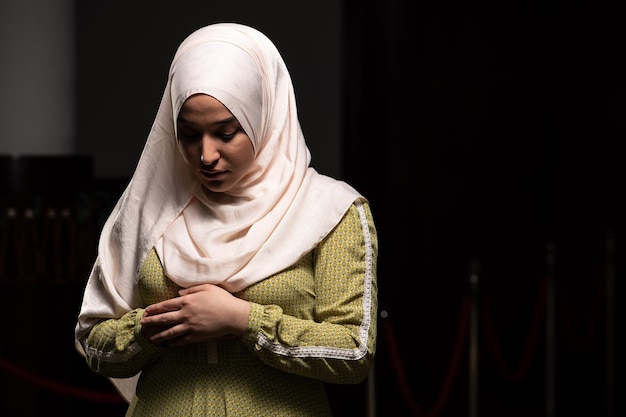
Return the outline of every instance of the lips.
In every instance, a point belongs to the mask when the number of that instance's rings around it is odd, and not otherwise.
[[[211,171],[201,170],[201,172],[202,176],[208,179],[219,179],[223,177],[226,173],[228,171]]]

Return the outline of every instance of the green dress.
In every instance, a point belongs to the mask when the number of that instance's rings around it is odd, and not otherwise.
[[[94,326],[87,338],[86,361],[94,372],[110,378],[128,378],[140,373],[135,396],[129,406],[126,416],[198,416],[285,417],[330,416],[331,412],[323,383],[350,384],[362,382],[367,376],[375,354],[377,305],[376,263],[378,248],[376,231],[368,203],[355,203],[336,227],[314,250],[291,267],[234,295],[252,303],[248,323],[243,337],[175,347],[158,347],[142,336],[139,321],[143,314],[143,307],[133,310],[116,319],[105,320]],[[165,276],[157,254],[153,248],[142,266],[137,284],[144,306],[177,296],[178,286]]]

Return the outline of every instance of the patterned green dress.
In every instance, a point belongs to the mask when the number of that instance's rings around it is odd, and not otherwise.
[[[108,319],[97,324],[88,335],[86,345],[86,362],[95,373],[112,378],[128,378],[140,373],[135,396],[129,406],[126,416],[198,416],[285,417],[330,416],[331,412],[323,383],[349,384],[358,383],[366,378],[375,353],[377,305],[376,263],[378,248],[376,229],[367,203],[354,203],[343,219],[318,247],[290,268],[241,291],[235,295],[252,303],[248,324],[243,337],[176,347],[161,347],[154,345],[142,336],[139,321],[143,314],[143,308],[132,310],[118,319]],[[165,276],[156,252],[152,250],[141,268],[138,285],[144,306],[177,296],[178,286]]]

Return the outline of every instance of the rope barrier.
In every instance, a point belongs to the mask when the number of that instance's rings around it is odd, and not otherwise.
[[[414,399],[404,371],[405,367],[402,362],[390,318],[381,321],[381,327],[389,352],[389,360],[395,373],[401,396],[408,410],[416,417],[437,417],[444,409],[446,400],[457,376],[462,353],[465,349],[472,301],[468,296],[463,303],[454,353],[440,392],[434,406],[427,412],[423,411]],[[510,382],[520,382],[526,375],[533,361],[536,357],[540,339],[541,329],[546,317],[547,277],[543,277],[538,287],[536,302],[531,322],[519,364],[514,370],[508,363],[496,336],[496,332],[492,317],[489,300],[485,298],[480,302],[484,327],[486,344],[501,375]],[[568,313],[567,304],[564,299],[560,300],[561,310],[561,318],[565,323],[569,343],[580,349],[588,349],[595,333],[596,325],[601,316],[601,306],[603,298],[603,280],[598,279],[593,293],[590,312],[586,322],[586,330],[583,344],[576,342],[573,321]]]
[[[70,385],[47,379],[40,376],[15,365],[3,358],[0,358],[0,368],[17,377],[25,381],[42,389],[63,395],[99,403],[124,403],[125,401],[117,392],[106,392],[91,390]]]

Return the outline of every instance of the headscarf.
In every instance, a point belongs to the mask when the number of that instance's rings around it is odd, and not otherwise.
[[[310,154],[299,122],[293,85],[285,63],[272,41],[256,29],[236,23],[216,23],[196,30],[181,43],[173,59],[162,100],[134,174],[104,225],[99,241],[97,257],[86,286],[76,328],[76,347],[84,355],[80,341],[99,320],[118,317],[142,305],[137,286],[138,271],[149,250],[156,248],[167,276],[183,288],[202,283],[217,284],[232,292],[239,291],[292,265],[309,252],[337,225],[353,202],[364,197],[346,183],[320,174],[310,166]],[[196,92],[211,95],[227,107],[240,123],[252,142],[256,156],[251,169],[234,188],[224,193],[212,193],[201,186],[183,157],[176,140],[176,119],[184,101]]]

